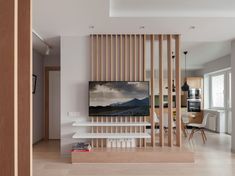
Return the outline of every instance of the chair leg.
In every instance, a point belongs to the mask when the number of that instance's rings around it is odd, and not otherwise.
[[[204,145],[205,143],[205,139],[203,131],[203,129],[200,129],[202,138],[203,140]]]
[[[207,139],[204,129],[202,129],[202,130],[205,140],[207,140]]]
[[[192,139],[195,129],[196,128],[193,128],[190,134],[189,139],[190,141]]]

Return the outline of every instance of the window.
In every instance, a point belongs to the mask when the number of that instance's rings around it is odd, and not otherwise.
[[[211,77],[212,85],[211,89],[212,93],[212,107],[224,108],[224,74],[219,74],[221,75],[213,76]]]
[[[231,103],[232,105],[231,98],[231,73],[230,69],[226,69],[213,73],[205,74],[204,77],[204,107],[205,109],[209,109],[220,110],[220,112],[224,112],[225,116],[224,115],[224,120],[220,120],[220,127],[225,128],[225,132],[229,134],[231,134],[232,115],[231,108]]]

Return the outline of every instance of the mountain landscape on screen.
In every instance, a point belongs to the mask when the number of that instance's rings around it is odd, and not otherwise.
[[[148,82],[126,82],[122,81],[120,82],[89,82],[89,115],[92,116],[145,116],[149,115],[149,87]]]

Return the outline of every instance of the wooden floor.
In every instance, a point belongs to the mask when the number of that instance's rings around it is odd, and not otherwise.
[[[148,176],[209,176],[222,176],[220,175],[230,176],[235,175],[235,154],[230,153],[231,138],[229,135],[206,132],[208,139],[207,143],[203,144],[200,134],[195,134],[195,135],[192,141],[184,140],[184,145],[188,148],[195,153],[195,163],[189,164],[167,164],[163,163],[159,164],[70,164],[70,158],[65,159],[60,157],[59,141],[42,142],[34,146],[33,161],[33,176],[104,176],[141,176],[139,175]]]

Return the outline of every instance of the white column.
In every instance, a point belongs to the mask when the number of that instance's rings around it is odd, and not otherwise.
[[[232,90],[234,90],[233,89],[235,86],[235,41],[234,39],[231,43],[231,66],[232,72],[231,70],[232,76],[232,81],[231,79],[232,85]],[[232,108],[232,133],[231,135],[232,137],[231,146],[232,144],[231,148],[232,152],[234,152],[235,154],[235,108]],[[235,106],[235,93],[232,91],[232,102],[232,107]]]

